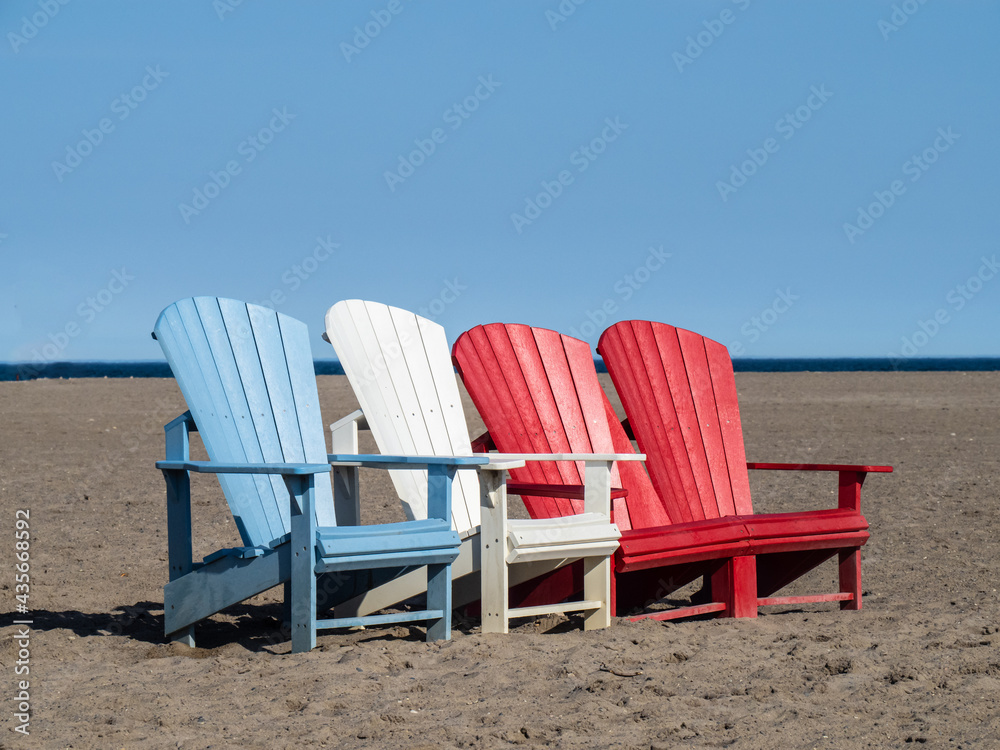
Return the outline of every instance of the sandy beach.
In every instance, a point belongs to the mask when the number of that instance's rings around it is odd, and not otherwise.
[[[168,574],[164,483],[153,464],[163,453],[162,425],[187,408],[173,380],[145,379],[46,380],[1,383],[0,506],[0,612],[0,748],[272,748],[276,747],[477,748],[527,747],[600,748],[732,747],[739,748],[996,747],[1000,724],[1000,373],[740,373],[737,377],[749,461],[892,464],[896,473],[869,476],[861,500],[872,534],[863,552],[864,610],[846,613],[829,604],[769,608],[754,620],[705,620],[665,623],[615,620],[609,630],[584,633],[575,617],[522,621],[509,636],[480,635],[477,620],[457,615],[451,642],[425,643],[421,626],[321,632],[317,650],[293,656],[280,631],[280,588],[232,608],[198,626],[196,650],[164,643],[162,587]],[[836,506],[836,474],[750,474],[757,513]],[[239,540],[214,478],[194,477],[195,559]],[[14,514],[30,511],[30,601],[27,615],[14,615]],[[387,476],[364,472],[362,507],[366,523],[403,519]],[[319,378],[324,420],[330,423],[357,407],[345,377]],[[17,682],[30,679],[30,736],[16,733]],[[18,677],[18,617],[30,617],[30,677]],[[832,587],[836,569],[828,562],[787,592]],[[482,424],[468,400],[467,413],[475,435]],[[361,449],[375,450],[367,433]]]

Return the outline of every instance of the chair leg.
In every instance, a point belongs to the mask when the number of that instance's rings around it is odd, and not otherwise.
[[[291,565],[290,593],[291,597],[292,653],[311,651],[316,646],[317,616],[317,583],[315,569],[316,520],[313,511],[314,489],[313,475],[284,477],[293,499],[291,510],[291,541],[290,545]]]
[[[427,565],[427,609],[443,609],[443,616],[439,619],[428,621],[426,638],[427,642],[439,640],[449,640],[451,632],[451,577],[450,564]]]
[[[502,550],[497,544],[492,544],[488,550],[484,550],[483,555],[481,575],[482,579],[481,596],[481,628],[483,633],[498,633],[505,634],[509,632],[508,567],[502,556],[488,557],[495,547]]]
[[[853,593],[853,599],[848,601],[841,601],[840,606],[841,610],[862,610],[861,561],[861,555],[860,548],[847,549],[839,552],[839,574],[840,592],[845,593]]]
[[[733,559],[728,559],[721,562],[718,568],[707,577],[708,588],[711,594],[711,600],[715,602],[721,602],[726,604],[726,609],[716,616],[721,617],[730,617],[734,616],[732,603],[733,573]]]
[[[609,611],[612,616],[618,616],[619,614],[617,608],[617,579],[618,575],[612,564],[609,588]]]
[[[611,623],[611,610],[610,603],[611,597],[612,561],[607,557],[589,557],[584,559],[584,600],[593,601],[601,601],[602,605],[599,609],[587,611],[584,617],[584,630],[595,630],[609,627]]]
[[[190,477],[187,471],[163,471],[167,489],[167,506],[169,577],[171,581],[181,578],[192,571],[192,545],[190,491]],[[190,647],[195,647],[194,626],[192,625],[166,635],[173,642],[181,643]],[[165,592],[165,610],[169,610],[171,604]],[[186,447],[187,433],[185,428],[183,439]],[[187,450],[185,446],[181,455],[187,458]],[[168,447],[171,438],[168,433]],[[174,439],[181,439],[176,434]]]
[[[170,641],[182,644],[191,647],[195,647],[194,626],[192,625],[167,635]]]
[[[740,556],[733,559],[733,592],[732,609],[734,617],[743,618],[756,618],[758,614],[757,597],[756,560],[755,556]]]
[[[314,551],[303,546],[301,550],[292,549],[291,601],[292,653],[308,652],[315,648],[317,627],[316,598],[316,576],[314,572]]]
[[[506,559],[507,542],[506,487],[506,472],[498,470],[480,469],[481,542],[481,620],[483,633],[509,633],[509,571]]]
[[[756,561],[755,556],[738,556],[725,561],[710,577],[712,600],[726,604],[726,609],[718,616],[723,617],[755,618],[757,613]]]
[[[289,579],[283,583],[282,624],[282,628],[290,628],[292,620],[292,592],[291,580]]]

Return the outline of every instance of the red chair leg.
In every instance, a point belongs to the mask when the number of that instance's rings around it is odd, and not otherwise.
[[[860,610],[862,606],[861,565],[861,555],[860,548],[847,549],[839,552],[839,580],[841,593],[853,593],[853,599],[841,602],[840,606],[841,610]]]
[[[733,559],[734,572],[733,577],[733,613],[735,617],[747,618],[756,618],[758,613],[757,600],[756,560],[755,556],[741,556]]]
[[[753,618],[757,617],[756,560],[754,556],[739,556],[726,561],[711,575],[712,600],[726,604],[726,610],[718,615],[721,617],[730,617]]]

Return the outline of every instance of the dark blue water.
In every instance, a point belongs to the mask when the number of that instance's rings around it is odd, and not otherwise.
[[[738,372],[778,372],[933,371],[1000,371],[1000,357],[956,358],[743,358],[734,360],[734,369]],[[0,363],[0,381],[27,380],[41,378],[167,378],[173,376],[166,361],[80,361],[75,362],[27,363]],[[337,360],[315,360],[316,373],[320,375],[341,375],[345,372]],[[607,372],[601,360],[595,360],[598,372]]]
[[[164,361],[77,361],[73,362],[29,363],[0,363],[0,381],[26,380],[41,378],[169,378],[173,377],[169,365]],[[315,360],[316,374],[327,375],[341,375],[345,372],[337,360]]]
[[[957,357],[955,358],[797,358],[765,359],[745,358],[733,360],[735,372],[846,372],[869,371],[995,371],[1000,370],[1000,357]]]

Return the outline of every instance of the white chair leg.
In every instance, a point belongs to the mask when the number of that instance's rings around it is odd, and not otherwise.
[[[588,557],[583,560],[584,570],[584,600],[603,602],[599,609],[587,611],[584,618],[584,630],[593,630],[610,627],[611,623],[610,598],[611,578],[611,561],[609,557]]]
[[[508,566],[506,560],[507,542],[506,491],[506,472],[502,470],[492,470],[484,468],[480,470],[481,504],[481,555],[482,633],[508,633]]]
[[[584,563],[584,599],[603,602],[599,609],[587,612],[584,619],[584,630],[592,630],[610,627],[612,614],[610,610],[612,563],[608,556],[598,558],[585,558]],[[610,502],[612,462],[592,462],[588,461],[585,466],[585,511],[596,512],[610,517],[611,506]]]

